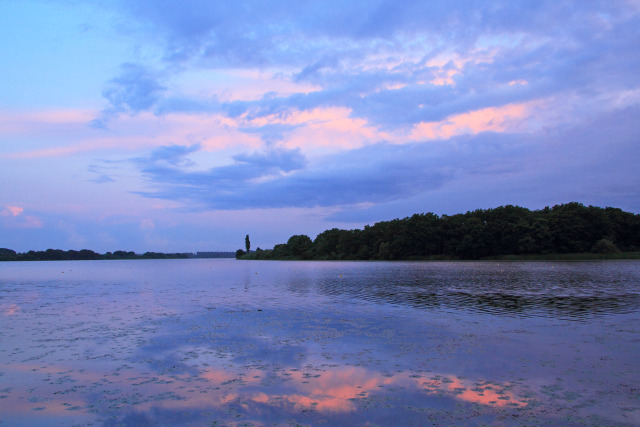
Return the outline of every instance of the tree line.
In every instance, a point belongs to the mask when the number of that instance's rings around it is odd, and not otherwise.
[[[434,259],[478,259],[514,255],[541,255],[590,253],[605,254],[640,251],[640,215],[610,207],[602,208],[574,202],[536,210],[509,205],[491,209],[470,211],[463,214],[437,216],[432,213],[416,214],[410,217],[375,223],[362,229],[344,230],[335,228],[322,232],[313,240],[305,235],[294,235],[284,244],[275,245],[273,249],[263,250],[259,248],[252,252],[236,251],[236,258],[243,259],[326,260],[411,260]]]
[[[45,251],[30,251],[23,253],[18,253],[10,249],[4,248],[0,248],[0,261],[45,261],[68,260],[108,260],[131,259],[170,259],[187,258],[189,254],[181,253],[169,253],[147,252],[143,254],[137,254],[131,251],[123,251],[107,252],[104,254],[100,254],[88,249],[83,249],[79,251],[73,250],[48,249]]]

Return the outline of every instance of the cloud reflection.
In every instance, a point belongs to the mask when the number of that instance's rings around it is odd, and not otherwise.
[[[11,304],[6,306],[2,306],[2,314],[6,316],[10,316],[18,313],[22,309],[16,304]]]
[[[452,395],[457,399],[472,403],[495,407],[503,407],[507,405],[518,407],[523,407],[529,405],[528,401],[519,399],[511,389],[512,385],[508,383],[504,384],[500,384],[484,381],[474,382],[451,375],[437,376],[427,380],[421,379],[417,380],[418,385],[423,388],[430,394],[434,394],[443,393]]]
[[[15,414],[37,411],[43,415],[65,416],[74,414],[110,413],[115,410],[131,410],[138,414],[159,411],[211,410],[222,411],[234,408],[249,416],[260,416],[265,410],[289,413],[313,412],[333,416],[345,415],[359,410],[367,398],[391,398],[402,389],[403,396],[408,393],[428,406],[431,397],[478,404],[489,408],[526,407],[530,402],[517,396],[513,384],[464,379],[451,374],[416,375],[406,371],[390,374],[355,366],[333,366],[325,368],[307,367],[303,369],[289,367],[275,371],[231,365],[220,368],[207,367],[201,370],[180,374],[151,374],[129,366],[122,366],[110,372],[102,372],[85,369],[68,369],[62,366],[41,366],[30,362],[0,366],[2,371],[10,373],[5,382],[10,390],[0,406],[4,412]],[[33,384],[39,384],[27,390]]]

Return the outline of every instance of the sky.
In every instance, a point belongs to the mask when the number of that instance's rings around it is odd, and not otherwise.
[[[110,0],[0,0],[0,246],[21,252],[46,248],[175,252],[232,251],[244,247],[244,235],[250,235],[252,248],[270,248],[296,234],[315,235],[330,228],[350,229],[419,213],[453,214],[511,204],[536,209],[572,201],[640,213],[640,0],[545,1],[295,0]]]

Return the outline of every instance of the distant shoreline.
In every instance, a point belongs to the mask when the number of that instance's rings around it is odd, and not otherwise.
[[[10,249],[0,248],[0,261],[14,261],[18,262],[29,261],[69,261],[92,260],[129,260],[152,259],[194,259],[198,258],[202,259],[209,258],[235,258],[235,252],[206,252],[184,253],[172,253],[146,252],[142,254],[137,254],[132,251],[123,251],[107,252],[104,254],[100,254],[88,249],[84,249],[79,251],[71,250],[66,251],[58,249],[49,249],[45,251],[30,251],[22,253],[18,253]]]

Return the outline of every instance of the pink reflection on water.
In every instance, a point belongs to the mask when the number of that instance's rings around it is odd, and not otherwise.
[[[312,375],[298,371],[291,372],[291,378],[299,392],[284,396],[279,396],[294,404],[295,408],[313,408],[318,411],[335,412],[345,412],[355,410],[354,399],[367,397],[372,390],[378,389],[380,385],[392,381],[378,373],[369,371],[363,368],[353,367],[345,367],[325,372],[316,373]]]
[[[445,376],[437,376],[426,380],[421,378],[417,380],[419,387],[423,388],[430,394],[435,394],[443,392],[452,395],[456,398],[467,402],[476,403],[488,406],[497,407],[502,407],[507,405],[515,407],[522,407],[527,406],[529,402],[517,399],[515,395],[510,389],[512,385],[508,383],[504,384],[500,384],[489,382],[481,382],[475,383],[469,380],[459,378],[454,375],[447,375]]]
[[[404,372],[393,375],[386,375],[360,367],[335,367],[329,370],[306,372],[295,369],[290,369],[281,374],[280,378],[286,381],[288,393],[282,393],[266,388],[260,391],[241,390],[248,381],[258,384],[264,379],[263,371],[255,371],[236,384],[233,389],[219,398],[218,404],[229,403],[237,399],[278,407],[292,405],[295,410],[313,409],[317,411],[330,413],[351,412],[357,409],[356,403],[358,399],[366,398],[376,393],[385,393],[384,386],[407,386],[416,385],[418,390],[424,390],[430,395],[443,394],[457,399],[490,407],[502,407],[508,405],[514,407],[526,407],[529,402],[517,398],[510,383],[501,384],[483,381],[476,382],[451,375],[437,375],[431,379],[420,377],[416,378]],[[202,373],[202,377],[216,384],[233,382],[237,378],[236,374],[225,371],[209,371]]]
[[[98,406],[104,413],[127,408],[140,412],[161,408],[167,410],[180,410],[199,408],[223,409],[233,405],[241,407],[247,414],[259,413],[261,407],[266,406],[286,412],[298,412],[311,410],[327,414],[340,414],[353,413],[359,409],[359,400],[377,396],[387,396],[399,389],[420,394],[426,392],[426,405],[430,396],[442,396],[495,408],[508,406],[525,407],[530,403],[517,397],[511,384],[463,379],[453,375],[412,375],[408,372],[386,374],[361,367],[347,366],[333,366],[325,369],[308,367],[301,369],[289,367],[272,372],[233,365],[222,367],[210,367],[187,373],[162,373],[145,371],[127,365],[112,369],[100,364],[80,364],[74,369],[53,365],[46,366],[35,363],[1,364],[0,370],[8,373],[3,382],[12,389],[0,402],[0,409],[2,413],[24,414],[36,412],[34,416],[54,415],[61,418],[73,415],[91,416]]]
[[[6,316],[14,315],[21,311],[21,307],[16,304],[10,304],[10,305],[2,307],[2,314]]]

